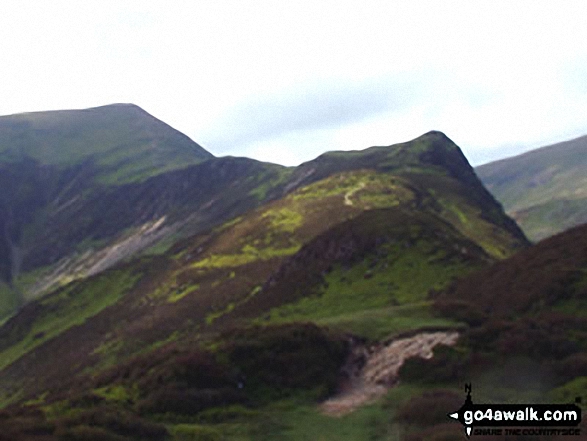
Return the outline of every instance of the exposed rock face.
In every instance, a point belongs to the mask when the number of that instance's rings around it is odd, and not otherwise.
[[[221,158],[155,176],[144,181],[112,186],[91,185],[93,165],[81,166],[60,170],[29,160],[0,167],[0,187],[8,190],[0,196],[0,281],[12,286],[21,271],[26,272],[44,269],[33,286],[27,286],[25,296],[29,299],[45,292],[50,288],[77,278],[98,273],[158,242],[177,234],[177,239],[197,233],[238,215],[262,202],[250,192],[259,185],[259,180],[249,179],[265,172],[265,178],[270,179],[274,168],[246,158]]]
[[[366,404],[384,395],[388,389],[397,383],[399,370],[407,358],[418,357],[428,359],[432,357],[434,347],[440,344],[450,346],[455,345],[460,335],[456,332],[423,332],[410,337],[397,339],[390,342],[369,347],[356,343],[344,371],[345,378],[341,387],[340,393],[321,404],[321,409],[326,415],[341,416],[351,412],[362,405]]]

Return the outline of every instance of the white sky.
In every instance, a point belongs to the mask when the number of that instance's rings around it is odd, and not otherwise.
[[[329,150],[357,149],[406,141],[433,129],[443,131],[459,145],[474,165],[587,133],[587,2],[583,1],[364,1],[221,1],[217,0],[185,1],[22,1],[2,0],[0,7],[0,115],[28,111],[91,107],[117,102],[132,102],[184,133],[216,155],[246,156],[293,166]]]

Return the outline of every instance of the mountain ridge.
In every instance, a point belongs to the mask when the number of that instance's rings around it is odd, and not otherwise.
[[[98,181],[108,184],[143,178],[154,171],[159,172],[163,169],[182,167],[214,157],[188,137],[134,104],[113,104],[85,109],[22,113],[0,117],[0,158],[4,162],[16,162],[28,157],[41,165],[65,166],[88,162],[97,164]],[[136,164],[129,167],[125,164],[126,158],[135,157]],[[108,168],[116,171],[108,173]],[[163,152],[168,158],[162,157]]]
[[[379,269],[367,279],[378,290],[377,283],[391,284],[387,274],[418,273],[420,267],[434,275],[424,279],[423,285],[401,287],[402,296],[410,296],[410,289],[416,289],[419,296],[460,271],[504,257],[527,245],[523,234],[509,223],[496,202],[480,185],[471,186],[468,178],[475,175],[458,148],[444,136],[434,134],[397,146],[358,153],[334,155],[336,164],[319,159],[302,167],[300,180],[296,170],[285,176],[280,175],[281,168],[272,167],[277,184],[270,185],[260,202],[255,196],[256,182],[251,182],[247,206],[226,214],[227,201],[232,197],[235,203],[242,203],[241,194],[233,189],[246,190],[234,169],[223,169],[222,164],[268,166],[242,158],[221,158],[192,167],[222,167],[213,174],[229,190],[218,195],[226,199],[214,216],[227,218],[223,226],[210,229],[213,223],[191,237],[186,237],[161,255],[132,260],[126,265],[129,275],[113,262],[112,268],[52,290],[53,294],[34,301],[8,322],[6,329],[21,329],[15,335],[33,333],[20,343],[21,349],[43,347],[59,353],[60,335],[66,332],[72,340],[86,334],[83,340],[96,352],[102,344],[103,334],[93,334],[99,323],[111,324],[115,316],[126,324],[132,316],[132,326],[110,329],[110,338],[123,343],[121,355],[141,344],[152,344],[184,328],[212,329],[236,318],[245,310],[264,311],[270,304],[277,307],[300,299],[280,295],[277,304],[272,299],[276,293],[261,288],[272,273],[288,267],[289,257],[307,261],[325,246],[312,241],[322,233],[327,235],[326,246],[345,247],[360,261],[360,247],[367,256],[375,250],[395,258],[381,261]],[[146,183],[162,181],[163,199],[182,202],[168,193],[176,191],[190,200],[200,198],[193,207],[202,206],[214,210],[214,196],[209,193],[198,194],[202,185],[187,185],[197,192],[192,195],[181,186],[169,185],[170,174],[148,179]],[[317,288],[322,284],[323,271],[336,264],[353,262],[345,258],[340,261],[335,254],[324,254],[330,263],[315,263],[316,273],[311,277]],[[430,151],[447,150],[457,154],[448,169],[434,154],[426,155]],[[97,303],[93,286],[112,286],[103,303]],[[173,172],[182,185],[188,176],[198,179],[207,177],[187,170]],[[83,314],[75,306],[68,314],[65,306],[76,301],[87,305]],[[388,273],[386,265],[394,265],[395,259],[405,263],[396,273]],[[62,305],[59,324],[52,324],[55,305]],[[356,230],[358,239],[348,242],[345,231],[350,228]],[[376,302],[389,307],[389,294],[382,293]],[[17,372],[25,367],[15,359],[8,371]],[[109,207],[90,202],[101,214]],[[164,210],[143,218],[140,222],[163,215]],[[22,321],[27,316],[26,322],[37,322],[35,332]],[[126,184],[136,187],[143,196],[144,183]],[[140,289],[134,287],[134,276],[141,277]],[[455,163],[468,168],[460,173],[453,168]],[[419,305],[421,313],[429,320],[426,306]],[[245,167],[241,176],[245,182],[250,178]],[[127,197],[133,192],[125,188],[121,194]],[[112,196],[103,200],[114,207]],[[342,234],[341,241],[327,239]],[[382,239],[396,234],[397,239]],[[309,256],[305,245],[312,246]],[[427,162],[418,162],[423,154]],[[48,354],[39,358],[52,360]],[[176,219],[186,218],[180,213]],[[449,271],[444,265],[455,267]],[[439,233],[426,233],[431,229]]]
[[[364,168],[388,171],[400,168],[417,172],[425,168],[436,173],[445,173],[466,181],[476,189],[471,194],[480,196],[479,205],[494,206],[492,198],[479,183],[462,152],[446,135],[436,131],[429,132],[410,142],[352,152],[328,152],[295,168],[265,163],[246,158],[228,157],[216,158],[207,153],[197,164],[182,163],[180,168],[170,170],[158,168],[156,175],[128,181],[103,182],[103,173],[93,165],[91,156],[83,157],[82,163],[62,166],[59,162],[38,166],[38,159],[28,157],[16,163],[2,161],[2,139],[9,137],[3,130],[0,116],[0,176],[6,188],[13,187],[17,199],[0,201],[0,226],[7,232],[0,241],[0,266],[2,278],[14,292],[4,290],[4,313],[54,287],[106,268],[147,248],[165,245],[235,216],[256,205],[277,198],[336,173]],[[130,104],[116,104],[88,109],[19,114],[13,118],[49,119],[54,138],[58,140],[59,124],[65,124],[64,137],[69,138],[70,126],[80,126],[79,121],[99,115],[89,132],[96,133],[96,127],[118,127],[132,115],[130,123],[143,127],[156,120],[156,128],[170,128],[137,106]],[[101,168],[118,175],[118,169],[134,157],[134,152],[129,158],[121,157],[118,162]],[[190,141],[188,147],[201,148],[179,132],[173,131],[173,136]],[[119,143],[107,132],[105,142],[115,145]],[[136,123],[136,115],[147,119],[147,123]],[[492,221],[509,222],[497,214]],[[140,135],[136,140],[140,151],[143,140]],[[167,135],[155,135],[151,138],[165,140]],[[86,135],[77,133],[75,139],[87,139]],[[74,122],[63,123],[65,116],[72,118]],[[509,224],[508,229],[516,235],[515,226]],[[22,185],[20,175],[26,178],[27,186]],[[120,121],[121,111],[125,118]]]
[[[506,210],[521,226],[529,237],[536,241],[587,221],[587,135],[567,141],[547,146],[512,157],[479,166],[476,171],[481,180],[502,204]]]
[[[30,214],[32,221],[15,230],[6,245],[23,246],[22,275],[14,282],[28,288],[46,276],[54,277],[43,296],[32,298],[0,327],[0,422],[1,431],[14,440],[28,440],[30,432],[46,441],[98,439],[122,441],[203,439],[235,441],[322,438],[302,433],[330,426],[329,437],[342,440],[381,439],[407,399],[416,393],[409,387],[392,390],[400,399],[387,402],[385,397],[345,419],[334,420],[320,411],[319,403],[336,393],[345,381],[345,369],[359,369],[360,358],[348,367],[346,358],[409,334],[415,338],[430,331],[443,331],[454,340],[468,325],[455,318],[437,315],[431,296],[460,278],[528,247],[528,240],[479,180],[458,146],[442,133],[430,132],[405,143],[353,152],[329,152],[294,169],[235,157],[218,158],[130,182],[96,186],[78,194],[72,187],[45,211],[19,212],[23,219]],[[35,185],[18,200],[23,207],[33,207]],[[446,360],[430,346],[422,354]],[[0,211],[0,220],[10,221],[9,213]],[[34,169],[27,168],[30,178],[38,178]]]

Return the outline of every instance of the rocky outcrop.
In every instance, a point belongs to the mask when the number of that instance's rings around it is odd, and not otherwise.
[[[398,373],[405,360],[412,357],[419,357],[427,359],[433,357],[433,349],[438,345],[452,346],[458,341],[459,333],[452,331],[441,331],[437,332],[422,332],[409,337],[399,338],[383,343],[367,346],[355,341],[351,353],[343,370],[343,376],[339,393],[321,404],[320,408],[323,413],[334,416],[342,416],[382,396],[398,382]]]

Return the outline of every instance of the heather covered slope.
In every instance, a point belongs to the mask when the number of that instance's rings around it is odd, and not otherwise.
[[[254,190],[280,178],[284,168],[244,158],[215,158],[192,140],[134,105],[118,104],[89,109],[30,113],[0,117],[0,231],[0,319],[8,316],[24,303],[72,280],[95,274],[149,247],[164,249],[176,240],[220,223],[257,205],[265,198]]]
[[[477,174],[486,186],[503,205],[507,213],[517,221],[530,239],[539,240],[580,224],[587,222],[587,136],[531,151],[524,154],[483,165],[476,168]]]
[[[462,280],[443,294],[442,298],[473,304],[479,313],[496,318],[512,318],[554,312],[580,316],[585,314],[585,303],[587,292],[587,225],[582,225],[544,240],[529,249],[521,251],[509,259],[495,264],[490,267]]]
[[[175,169],[180,169],[211,159],[212,155],[186,136],[134,105],[119,104],[88,109],[27,113],[0,117],[0,229],[0,316],[4,317],[38,291],[28,289],[29,283],[40,275],[32,272],[60,261],[56,273],[73,258],[73,251],[87,252],[94,243],[120,235],[124,228],[139,226],[139,217],[109,222],[121,224],[105,234],[100,224],[108,221],[103,218],[113,213],[99,213],[100,207],[91,206],[93,199],[131,182],[139,182]],[[114,206],[111,201],[109,209],[116,212],[128,207]],[[129,213],[117,213],[116,217]]]
[[[448,386],[457,388],[466,382],[472,382],[475,402],[523,402],[574,403],[577,397],[582,398],[583,410],[587,388],[587,256],[587,226],[583,225],[551,237],[511,257],[460,279],[435,296],[435,308],[442,317],[465,322],[469,325],[455,348],[437,352],[437,357],[428,361],[412,360],[401,368],[405,384],[426,385],[427,391],[411,400],[405,408],[403,419],[414,424],[413,440],[425,440],[435,433],[459,433],[460,427],[447,428],[445,420],[424,415],[421,409],[428,405],[431,412],[440,414],[442,402],[457,402],[460,395],[446,390]],[[586,429],[583,421],[582,435]]]
[[[8,316],[19,306],[73,280],[95,274],[148,249],[158,252],[163,251],[175,241],[206,230],[265,202],[283,197],[296,189],[340,173],[365,169],[385,173],[413,174],[429,191],[433,198],[434,186],[453,186],[456,181],[466,184],[462,189],[446,189],[447,198],[441,193],[435,202],[462,232],[489,247],[491,255],[504,256],[509,253],[508,237],[522,238],[516,225],[502,213],[492,197],[480,184],[459,148],[442,133],[430,132],[413,141],[388,147],[376,147],[356,152],[331,152],[293,169],[243,158],[213,158],[181,169],[166,171],[165,165],[152,169],[155,176],[111,182],[102,174],[124,170],[125,164],[142,151],[142,134],[135,140],[137,145],[116,148],[117,158],[127,157],[124,161],[111,167],[89,159],[76,165],[61,162],[74,159],[64,154],[62,161],[53,160],[54,164],[40,164],[42,148],[32,150],[24,145],[18,150],[26,159],[0,164],[3,187],[12,190],[4,194],[0,211],[0,223],[6,233],[0,239],[0,316]],[[110,128],[128,127],[129,121],[140,126],[155,125],[163,134],[156,135],[165,140],[169,138],[167,132],[172,131],[178,142],[185,139],[135,106],[107,106],[103,108],[66,112],[67,118],[59,113],[25,115],[20,118],[50,119],[51,135],[57,140],[57,121],[61,121],[61,139],[71,139],[70,126],[79,120],[94,122],[84,131],[79,123],[75,133],[84,138],[94,134],[96,144],[114,142]],[[160,145],[164,148],[199,151],[195,144],[191,146],[180,144]],[[359,187],[348,187],[345,191],[360,191],[364,182],[354,179]],[[196,155],[194,161],[203,160],[206,155]],[[93,152],[84,146],[78,146],[81,151]],[[499,229],[492,231],[492,224],[500,225]]]
[[[165,173],[140,182],[105,188],[79,195],[66,206],[55,208],[53,204],[46,206],[41,217],[28,224],[18,243],[21,253],[19,268],[22,272],[32,274],[21,278],[21,287],[32,297],[55,284],[62,284],[70,280],[97,273],[124,258],[164,241],[170,245],[172,240],[201,231],[243,212],[259,204],[260,200],[253,192],[260,183],[282,172],[279,167],[244,158],[221,158],[179,170]]]
[[[37,415],[29,418],[42,426],[47,439],[64,439],[94,432],[130,441],[134,435],[120,429],[130,424],[157,439],[163,439],[165,430],[177,440],[209,436],[213,439],[299,439],[304,435],[287,432],[293,427],[307,427],[309,421],[330,422],[314,406],[336,390],[339,370],[349,350],[349,331],[358,338],[375,341],[385,337],[432,328],[452,329],[461,326],[454,319],[434,317],[428,292],[446,287],[451,281],[527,246],[526,238],[476,179],[461,151],[445,136],[433,131],[411,142],[357,152],[328,154],[294,169],[261,178],[248,193],[257,200],[272,199],[219,226],[178,242],[161,254],[138,258],[60,288],[41,299],[29,303],[0,329],[0,387],[3,403],[35,403]],[[355,429],[372,439],[369,410]],[[347,428],[356,426],[351,419],[339,424],[340,439],[351,439]],[[6,417],[13,432],[20,411],[15,407]],[[374,411],[378,419],[386,413],[380,402]],[[148,426],[156,421],[166,426]]]

